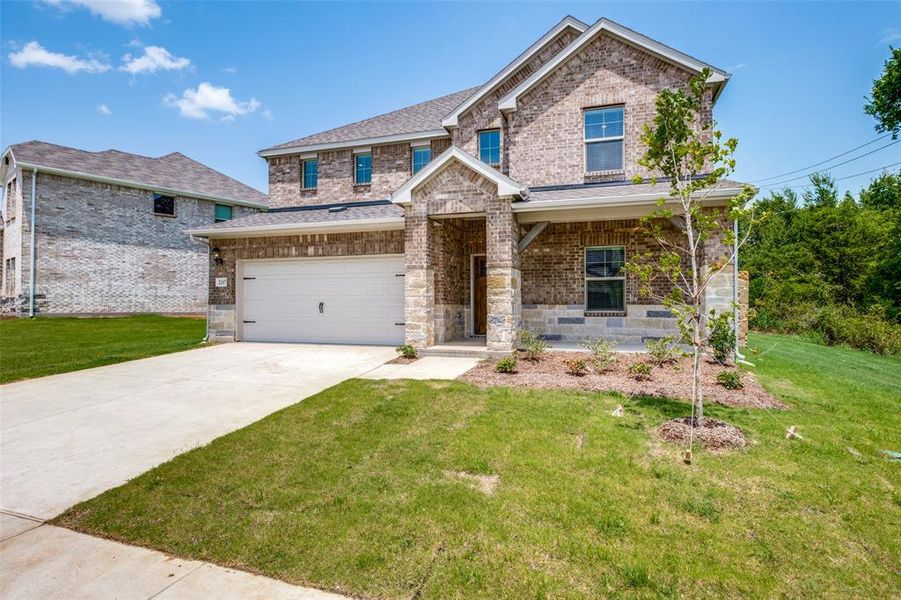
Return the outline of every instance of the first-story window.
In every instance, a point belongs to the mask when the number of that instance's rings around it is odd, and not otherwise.
[[[624,110],[621,106],[617,107],[585,110],[584,117],[585,168],[587,172],[617,171],[623,169],[624,127]]]
[[[312,190],[316,189],[318,186],[318,159],[309,159],[303,161],[302,185],[303,189]]]
[[[368,153],[362,153],[354,154],[354,183],[359,185],[362,184],[371,184],[372,168],[372,154],[367,152]]]
[[[166,216],[175,216],[175,197],[159,194],[154,194],[153,205],[153,210],[154,214]]]
[[[613,312],[620,313],[625,312],[625,274],[623,269],[625,264],[625,252],[623,246],[612,246],[608,247],[590,247],[585,249],[586,312]]]
[[[4,295],[11,296],[15,294],[16,268],[16,260],[14,256],[13,258],[6,259],[5,263],[4,282]]]
[[[231,220],[233,217],[233,209],[231,205],[215,204],[215,222],[221,222]]]
[[[478,132],[479,159],[492,166],[500,166],[501,162],[501,149],[500,130],[495,129]]]
[[[429,146],[412,147],[412,174],[415,174],[429,163],[431,159],[431,150]]]

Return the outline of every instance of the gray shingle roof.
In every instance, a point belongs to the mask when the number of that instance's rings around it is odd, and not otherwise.
[[[40,141],[30,141],[10,146],[16,161],[42,167],[131,182],[149,189],[169,189],[198,194],[207,197],[266,205],[268,200],[265,194],[177,152],[154,158],[113,150],[91,152]]]
[[[277,209],[262,213],[258,213],[235,219],[218,223],[203,230],[207,231],[215,230],[226,232],[233,229],[250,228],[285,225],[284,226],[390,218],[404,218],[404,209],[386,200],[381,201],[353,202],[305,207],[298,209],[281,210]]]
[[[413,133],[443,129],[441,122],[446,115],[479,89],[479,86],[468,89],[353,123],[273,146],[261,152],[318,144],[347,142],[368,138]]]

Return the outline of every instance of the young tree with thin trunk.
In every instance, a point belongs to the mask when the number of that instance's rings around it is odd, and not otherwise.
[[[687,89],[670,89],[662,91],[656,99],[656,113],[652,123],[645,125],[640,139],[647,150],[638,163],[668,183],[669,195],[658,200],[656,210],[642,219],[642,228],[659,243],[659,253],[639,254],[627,263],[625,270],[639,278],[641,296],[659,300],[676,316],[683,340],[691,344],[693,351],[693,426],[702,426],[704,417],[703,394],[701,383],[702,355],[707,344],[706,315],[702,314],[704,294],[713,279],[733,260],[733,251],[717,257],[705,256],[705,242],[716,234],[731,248],[736,246],[731,220],[748,216],[747,204],[757,191],[752,186],[745,186],[740,193],[730,199],[724,210],[711,210],[707,205],[722,180],[735,170],[734,152],[738,143],[735,138],[724,139],[704,109],[710,70],[706,70],[689,81]],[[654,294],[652,282],[659,277],[667,279],[672,292],[662,297]],[[677,223],[676,231],[664,224]],[[634,183],[643,183],[638,176]]]

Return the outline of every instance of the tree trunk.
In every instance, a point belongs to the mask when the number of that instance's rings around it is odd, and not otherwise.
[[[701,379],[701,355],[700,330],[699,332],[700,323],[696,323],[693,342],[693,400],[695,419],[693,426],[699,427],[703,427],[704,412]]]

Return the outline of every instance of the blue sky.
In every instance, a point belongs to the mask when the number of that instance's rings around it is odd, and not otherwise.
[[[810,165],[875,139],[874,121],[862,111],[865,97],[889,53],[889,44],[901,45],[900,3],[676,3],[411,3],[169,2],[149,0],[121,0],[119,6],[102,5],[100,0],[0,2],[2,53],[0,100],[0,142],[3,146],[33,138],[95,151],[111,148],[154,156],[177,150],[266,192],[266,164],[254,153],[261,148],[483,83],[567,13],[590,23],[603,15],[733,73],[732,77],[714,113],[724,133],[740,140],[736,178],[752,182]],[[901,161],[900,143],[831,170],[838,178]],[[873,174],[839,181],[840,188],[857,191]],[[846,156],[846,160],[889,143],[888,138]]]

